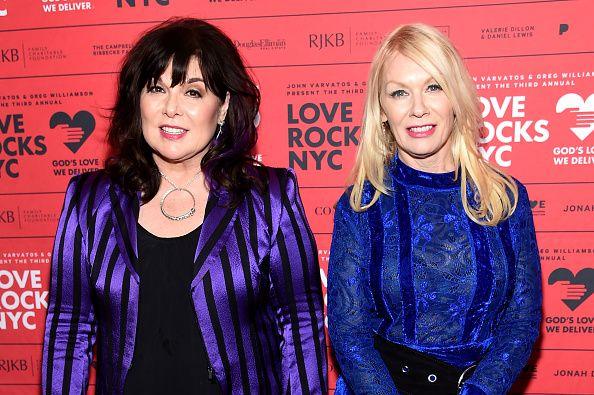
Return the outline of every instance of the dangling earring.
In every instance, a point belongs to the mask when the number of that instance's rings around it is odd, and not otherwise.
[[[224,124],[224,120],[218,123],[218,129],[215,138],[215,140],[218,140],[220,137],[222,132],[222,128]]]

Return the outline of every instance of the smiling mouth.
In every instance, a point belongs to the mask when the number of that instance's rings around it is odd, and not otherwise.
[[[409,127],[407,129],[408,134],[412,137],[418,138],[422,137],[426,137],[431,135],[435,132],[436,126],[435,124],[427,124],[429,125],[425,125]]]
[[[162,136],[168,139],[176,140],[184,136],[184,135],[189,131],[185,129],[168,126],[162,126],[161,125],[160,130]]]

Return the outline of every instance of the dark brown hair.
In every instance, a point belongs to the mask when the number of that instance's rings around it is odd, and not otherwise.
[[[106,171],[114,181],[128,193],[143,192],[143,203],[151,200],[158,191],[161,179],[150,148],[143,137],[140,110],[140,96],[143,90],[152,85],[160,78],[170,62],[172,62],[172,87],[186,81],[187,67],[192,58],[197,58],[206,88],[214,93],[221,101],[225,100],[226,92],[230,94],[229,108],[220,138],[213,140],[209,149],[202,159],[201,167],[211,191],[226,190],[230,195],[231,206],[238,204],[244,193],[252,187],[263,189],[263,182],[257,168],[257,162],[253,160],[250,154],[257,141],[257,133],[254,121],[259,108],[260,98],[259,90],[247,72],[242,59],[233,43],[221,30],[202,20],[187,18],[169,20],[151,29],[142,35],[125,58],[119,75],[116,102],[111,115],[107,139],[112,152],[105,163]]]

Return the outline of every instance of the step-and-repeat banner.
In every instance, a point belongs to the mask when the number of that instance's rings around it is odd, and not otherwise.
[[[101,168],[105,154],[105,132],[120,62],[140,33],[171,16],[191,16],[206,19],[223,29],[235,42],[257,80],[263,98],[256,155],[267,165],[291,167],[297,171],[306,211],[317,240],[322,279],[325,288],[335,202],[343,191],[359,140],[363,101],[370,60],[383,36],[401,23],[424,22],[435,26],[452,39],[464,57],[479,90],[485,122],[482,155],[523,181],[529,190],[542,261],[544,304],[542,336],[513,391],[528,394],[594,394],[594,263],[594,41],[594,2],[585,0],[512,1],[508,0],[358,1],[332,0],[0,0],[0,394],[35,394],[39,392],[43,324],[47,305],[52,243],[67,181],[74,175]],[[586,291],[582,296],[568,295],[568,284],[584,284]],[[329,388],[334,388],[337,368],[329,362]]]

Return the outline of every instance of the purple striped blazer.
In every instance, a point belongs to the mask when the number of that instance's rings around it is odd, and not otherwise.
[[[227,195],[211,193],[195,255],[197,270],[189,292],[197,315],[197,324],[204,339],[210,363],[224,393],[326,393],[326,355],[320,275],[314,238],[306,220],[293,170],[265,168],[269,176],[269,189],[264,195],[253,191],[234,209],[226,207]],[[93,345],[98,340],[96,394],[122,394],[126,376],[132,361],[136,333],[139,295],[139,277],[134,268],[137,257],[136,230],[140,197],[127,195],[101,171],[74,177],[68,187],[53,249],[50,291],[43,350],[42,386],[44,394],[82,394],[87,390]]]

